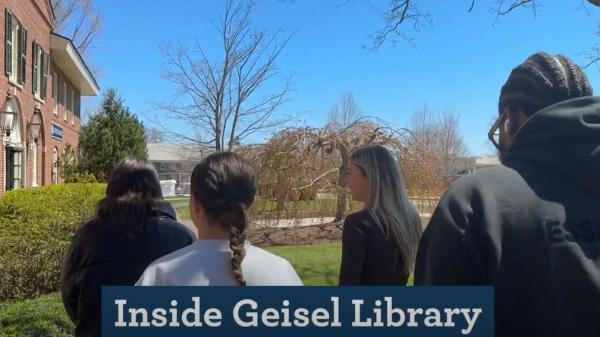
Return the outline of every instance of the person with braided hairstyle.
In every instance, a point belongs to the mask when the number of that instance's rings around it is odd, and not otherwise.
[[[252,168],[248,162],[232,152],[219,152],[210,155],[201,161],[194,169],[191,178],[190,214],[197,229],[198,241],[188,247],[174,252],[155,261],[146,269],[136,285],[147,286],[171,285],[176,286],[243,285],[303,285],[291,264],[284,259],[252,245],[246,238],[249,223],[247,211],[254,201],[256,190],[256,179]]]
[[[493,285],[495,290],[495,336],[600,336],[600,165],[600,97],[592,97],[593,91],[583,71],[565,56],[536,53],[512,70],[500,93],[498,119],[487,136],[499,149],[502,166],[481,170],[457,180],[442,197],[419,243],[415,271],[415,285]]]

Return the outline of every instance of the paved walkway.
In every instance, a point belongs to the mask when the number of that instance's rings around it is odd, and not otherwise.
[[[309,218],[287,219],[258,220],[253,222],[253,225],[259,228],[280,228],[299,227],[303,227],[333,222],[334,218],[332,217],[319,217],[317,218]],[[180,222],[188,227],[196,233],[196,229],[194,225],[191,220],[179,220]],[[423,228],[425,227],[431,216],[431,214],[420,214],[422,221]]]

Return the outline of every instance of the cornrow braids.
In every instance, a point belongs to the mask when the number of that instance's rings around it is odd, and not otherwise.
[[[499,103],[499,112],[503,111],[506,106],[511,110],[521,110],[529,117],[546,107],[559,102],[574,98],[593,95],[593,91],[584,72],[568,58],[561,55],[554,56],[541,52],[532,55],[522,64],[513,69],[507,81],[502,88]]]

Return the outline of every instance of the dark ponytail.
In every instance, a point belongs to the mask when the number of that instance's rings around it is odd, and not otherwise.
[[[252,205],[256,192],[255,174],[250,164],[239,156],[231,152],[219,152],[208,156],[194,168],[191,179],[191,192],[195,199],[201,204],[209,223],[221,226],[230,232],[230,247],[232,251],[231,266],[233,275],[239,285],[246,285],[242,271],[242,262],[245,256],[245,247],[246,233],[249,223],[246,211]]]

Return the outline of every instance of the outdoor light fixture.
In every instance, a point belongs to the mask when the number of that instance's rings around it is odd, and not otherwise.
[[[41,126],[42,128],[41,112],[39,108],[36,108],[32,117],[31,121],[29,125],[31,132],[32,137],[35,143],[36,141],[36,144],[40,136]]]
[[[12,103],[12,95],[8,94],[5,102],[3,106],[2,111],[0,111],[0,115],[3,129],[7,138],[9,138],[11,133],[14,129],[16,125],[17,120],[16,115],[16,111],[13,109],[9,109],[9,107]]]

